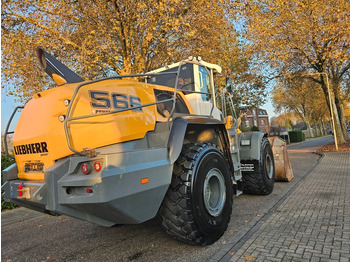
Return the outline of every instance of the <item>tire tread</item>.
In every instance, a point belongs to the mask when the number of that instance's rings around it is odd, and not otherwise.
[[[190,194],[191,190],[191,184],[193,169],[197,159],[202,151],[210,147],[217,146],[209,143],[195,143],[197,144],[184,145],[183,151],[179,158],[175,163],[174,170],[171,183],[161,206],[160,213],[163,219],[162,225],[166,232],[174,238],[180,241],[194,245],[207,245],[213,243],[216,239],[213,240],[209,238],[204,237],[200,232],[192,214]]]
[[[262,195],[267,195],[271,193],[273,189],[274,180],[274,176],[273,179],[272,186],[267,183],[264,178],[265,174],[263,169],[263,165],[260,159],[259,163],[259,167],[258,170],[253,173],[245,173],[242,175],[243,187],[243,192],[247,194]],[[263,144],[261,155],[262,160],[263,158],[263,154],[266,146],[268,148],[267,149],[271,154],[273,158],[273,155],[272,150],[267,138],[262,139],[262,146]]]

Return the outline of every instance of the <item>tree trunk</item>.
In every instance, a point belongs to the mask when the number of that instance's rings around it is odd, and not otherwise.
[[[340,120],[342,124],[341,125],[343,133],[345,140],[349,140],[347,133],[346,124],[345,125],[346,121],[344,107],[345,106],[342,103],[339,105],[339,109],[338,109],[340,117]]]
[[[324,135],[327,135],[327,132],[324,121],[322,119],[321,122],[323,130]]]
[[[307,121],[303,120],[306,122],[308,129],[309,134],[309,138],[315,137],[314,136],[314,135],[309,121]]]
[[[316,122],[314,125],[315,130],[314,135],[315,136],[317,136],[315,137],[319,136],[319,132],[318,127]]]
[[[317,125],[318,130],[318,134],[319,136],[323,136],[321,125],[319,122]]]
[[[334,102],[338,112],[340,124],[341,129],[343,134],[344,140],[347,140],[348,138],[347,132],[345,124],[345,115],[343,103],[343,100],[340,94],[341,94],[341,89],[339,83],[339,78],[335,77],[333,78],[332,79],[332,83],[334,98]]]

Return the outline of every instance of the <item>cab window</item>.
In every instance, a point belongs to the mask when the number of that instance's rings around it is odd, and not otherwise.
[[[209,94],[210,87],[210,79],[209,72],[205,67],[201,66],[199,66],[199,78],[200,92],[203,93],[207,93],[205,94],[202,94],[202,97],[203,101],[208,101],[210,96],[206,95],[208,92]]]
[[[185,64],[181,66],[181,68],[178,80],[178,88],[179,90],[190,91],[194,91],[193,69],[193,64]],[[166,75],[153,76],[152,75],[150,79],[147,79],[147,82],[151,84],[155,84],[160,85],[171,87],[175,87],[176,75],[177,74],[164,74]],[[176,72],[178,71],[178,67],[173,67],[175,68],[168,69],[161,72],[161,73],[172,72]]]

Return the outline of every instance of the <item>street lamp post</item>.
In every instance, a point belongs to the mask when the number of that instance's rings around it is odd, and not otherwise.
[[[331,114],[332,124],[334,137],[336,149],[338,152],[338,147],[337,136],[335,128],[335,124],[333,112],[333,104],[331,99],[331,95],[329,85],[328,74],[324,72],[319,72],[321,73],[312,73],[304,74],[305,76],[308,75],[320,75],[324,74],[326,78],[326,82],[328,93],[329,98],[328,96],[330,106]]]
[[[334,137],[336,149],[338,151],[337,134],[336,134],[334,118],[333,109],[333,104],[331,100],[331,95],[330,91],[328,78],[328,74],[324,73],[322,74],[325,74],[326,78],[326,82],[329,98],[330,107],[331,111],[331,115],[333,128]]]

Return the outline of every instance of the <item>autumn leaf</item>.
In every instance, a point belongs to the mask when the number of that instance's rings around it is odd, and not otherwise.
[[[254,255],[244,255],[244,258],[248,261],[253,261],[255,259]]]

